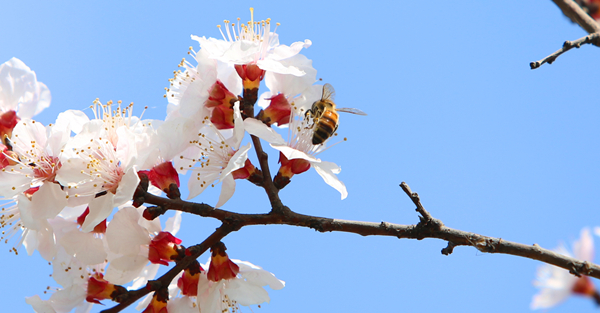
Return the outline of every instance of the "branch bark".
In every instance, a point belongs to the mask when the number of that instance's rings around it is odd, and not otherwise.
[[[330,232],[335,231],[353,233],[365,236],[392,236],[402,239],[415,239],[434,238],[443,240],[448,242],[448,246],[442,250],[443,254],[449,255],[456,246],[471,246],[482,252],[508,254],[540,261],[566,269],[576,276],[585,275],[600,279],[600,266],[562,255],[547,249],[542,248],[536,244],[530,245],[523,244],[446,227],[441,221],[434,219],[428,211],[423,207],[417,194],[412,192],[406,183],[402,183],[403,189],[415,204],[419,212],[423,216],[417,225],[404,225],[386,222],[379,223],[327,218],[300,214],[288,209],[284,213],[242,214],[219,209],[211,209],[209,205],[192,203],[181,200],[172,200],[148,194],[145,199],[147,203],[163,206],[168,209],[182,211],[198,215],[217,219],[232,226],[233,230],[253,225],[289,225],[312,228],[320,232]]]
[[[567,17],[584,29],[584,30],[590,34],[574,41],[565,41],[562,48],[541,60],[530,63],[530,69],[536,69],[545,63],[552,64],[557,58],[559,56],[575,47],[578,48],[584,44],[593,44],[600,47],[600,25],[592,18],[576,3],[572,0],[553,0],[553,1]]]

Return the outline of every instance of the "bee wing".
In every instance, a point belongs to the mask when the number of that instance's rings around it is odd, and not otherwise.
[[[341,112],[350,113],[358,115],[366,116],[367,114],[361,110],[354,108],[336,108],[336,111]]]
[[[321,100],[329,100],[334,101],[335,95],[335,90],[331,84],[328,83],[323,86],[323,91]]]

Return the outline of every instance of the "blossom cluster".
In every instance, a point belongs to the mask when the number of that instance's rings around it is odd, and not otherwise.
[[[132,200],[141,181],[148,179],[153,186],[150,191],[156,194],[164,192],[170,198],[179,199],[179,175],[189,174],[188,199],[197,197],[210,186],[222,183],[220,195],[215,207],[221,207],[234,195],[237,179],[245,179],[257,185],[264,184],[263,172],[249,159],[250,143],[243,144],[246,132],[267,142],[279,153],[280,168],[272,180],[277,189],[285,188],[293,176],[314,168],[327,184],[340,192],[343,200],[347,195],[346,187],[337,177],[341,167],[316,157],[326,149],[337,128],[337,120],[331,120],[325,135],[311,106],[323,97],[325,87],[316,84],[316,72],[310,60],[299,52],[313,44],[308,39],[288,45],[281,44],[271,19],[247,23],[226,23],[221,30],[222,39],[191,36],[200,49],[189,48],[190,61],[183,59],[166,89],[166,116],[164,120],[144,120],[133,114],[133,104],[93,101],[91,117],[76,109],[60,113],[53,124],[44,125],[32,118],[50,104],[50,91],[21,60],[14,58],[0,65],[0,196],[4,201],[0,222],[3,229],[3,240],[13,243],[16,254],[23,245],[30,256],[36,249],[53,267],[53,278],[60,286],[46,301],[37,295],[26,299],[36,312],[68,312],[75,308],[80,312],[89,312],[93,304],[105,300],[121,301],[129,289],[139,289],[156,276],[160,266],[179,261],[186,256],[186,249],[176,236],[182,217],[179,211],[164,224],[143,205]],[[202,265],[195,261],[178,275],[169,287],[157,291],[139,305],[146,312],[222,312],[243,305],[259,304],[270,300],[263,286],[279,289],[285,285],[272,274],[248,262],[229,259],[223,243],[212,246],[209,263]],[[257,93],[262,83],[269,91]],[[317,131],[321,132],[318,143],[313,139]],[[283,130],[288,133],[287,140],[278,133]],[[254,103],[262,109],[254,115]]]

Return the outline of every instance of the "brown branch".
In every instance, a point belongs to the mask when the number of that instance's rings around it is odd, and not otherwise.
[[[251,136],[253,143],[263,174],[263,183],[262,185],[266,192],[272,206],[271,210],[275,213],[281,213],[285,211],[286,207],[282,203],[278,195],[279,189],[275,187],[270,171],[268,163],[268,156],[263,149],[259,138],[251,134]]]
[[[224,223],[214,232],[200,244],[187,248],[191,253],[191,255],[185,257],[166,273],[158,279],[149,281],[146,286],[137,290],[129,291],[123,298],[119,304],[109,309],[101,311],[103,313],[114,313],[119,312],[146,295],[163,287],[167,287],[175,277],[180,272],[186,268],[209,248],[218,242],[235,229],[229,223]]]
[[[163,206],[169,209],[179,210],[206,217],[218,219],[230,225],[235,230],[252,225],[290,225],[311,228],[321,232],[330,232],[334,231],[358,234],[364,236],[393,236],[399,238],[414,239],[435,238],[447,241],[449,245],[441,251],[448,256],[456,246],[472,246],[482,252],[510,254],[544,262],[566,269],[575,275],[586,275],[600,279],[600,266],[565,256],[549,250],[542,248],[537,245],[527,245],[450,228],[445,226],[442,222],[434,218],[424,209],[417,194],[412,192],[405,182],[401,186],[417,206],[417,211],[423,215],[420,222],[416,225],[403,225],[385,222],[378,223],[327,218],[300,214],[288,209],[281,214],[272,212],[265,214],[242,214],[219,209],[211,209],[207,204],[197,204],[179,200],[172,200],[147,194],[146,203]]]
[[[400,185],[400,186],[405,192],[417,207],[416,210],[418,212],[423,216],[422,220],[426,221],[427,222],[433,219],[429,212],[423,207],[420,201],[420,199],[417,193],[413,193],[409,186],[404,182],[403,181]]]
[[[600,266],[584,261],[579,260],[542,248],[538,244],[527,245],[450,228],[431,216],[421,203],[418,194],[413,192],[407,184],[403,182],[400,186],[417,207],[416,211],[422,215],[418,224],[414,225],[403,225],[385,222],[378,223],[327,218],[307,215],[297,213],[286,207],[282,212],[271,212],[263,214],[242,214],[214,208],[209,205],[159,197],[148,193],[138,196],[147,203],[160,206],[166,209],[177,210],[220,220],[224,224],[201,244],[191,247],[192,255],[186,257],[159,279],[149,282],[145,288],[129,292],[126,298],[119,305],[101,312],[106,313],[118,312],[147,294],[168,285],[177,274],[203,253],[211,246],[222,239],[232,231],[236,231],[246,226],[257,225],[290,225],[311,228],[321,232],[342,232],[353,233],[365,236],[391,236],[399,238],[414,239],[434,238],[443,240],[448,242],[447,246],[441,250],[442,254],[447,255],[451,254],[456,246],[472,246],[484,253],[499,253],[513,255],[540,261],[563,268],[576,276],[585,275],[600,279]]]
[[[591,17],[576,3],[572,0],[553,0],[553,1],[567,17],[584,29],[589,35],[578,39],[574,41],[565,41],[563,47],[540,61],[530,62],[530,69],[538,69],[542,64],[546,63],[551,64],[555,61],[557,57],[574,47],[578,48],[583,44],[593,44],[600,47],[600,40],[598,39],[600,31],[600,25]]]
[[[272,206],[271,211],[274,213],[283,213],[287,208],[282,203],[278,195],[279,189],[275,187],[270,171],[268,163],[268,155],[262,148],[261,142],[259,138],[253,135],[251,135],[252,140],[261,169],[263,176],[262,186],[265,190]],[[243,106],[242,104],[244,115],[247,117],[254,117],[254,106],[257,100],[257,95],[258,89],[250,90],[244,88]]]

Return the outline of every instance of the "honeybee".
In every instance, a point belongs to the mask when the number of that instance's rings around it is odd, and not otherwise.
[[[339,116],[337,112],[343,112],[366,116],[367,114],[359,109],[351,108],[336,108],[336,104],[334,103],[335,91],[332,85],[328,83],[323,86],[323,90],[321,99],[314,102],[311,109],[307,110],[305,117],[309,118],[313,118],[313,124],[314,130],[312,142],[315,145],[321,144],[334,134],[339,124]]]

